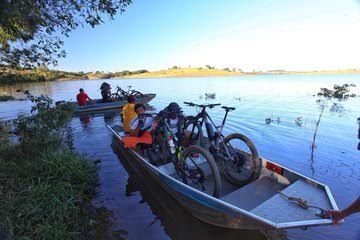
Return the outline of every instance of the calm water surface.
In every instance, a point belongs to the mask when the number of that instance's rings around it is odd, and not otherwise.
[[[335,112],[327,108],[321,121],[318,133],[317,144],[313,161],[310,160],[310,144],[314,129],[314,122],[318,117],[320,111],[315,96],[320,87],[330,87],[334,84],[353,83],[359,86],[351,90],[360,96],[360,75],[283,75],[275,76],[188,78],[120,79],[107,79],[114,89],[118,85],[124,88],[129,85],[145,93],[156,93],[157,97],[150,103],[156,110],[160,110],[173,100],[177,102],[192,101],[197,103],[214,102],[236,107],[236,111],[229,113],[225,133],[239,132],[245,134],[255,143],[260,155],[323,183],[329,186],[340,208],[344,207],[360,195],[360,151],[356,150],[359,142],[357,137],[358,125],[356,120],[360,115],[360,98],[356,97],[338,103],[339,109]],[[110,111],[103,113],[76,115],[72,121],[76,149],[93,158],[101,159],[101,180],[100,195],[95,204],[104,206],[113,211],[115,239],[273,239],[339,239],[360,240],[360,214],[350,217],[340,226],[317,227],[306,230],[290,230],[283,233],[264,233],[257,231],[237,231],[211,226],[194,218],[160,188],[146,178],[146,173],[134,172],[119,161],[115,148],[111,147],[112,137],[105,125],[113,125],[120,124],[119,111]],[[18,84],[14,86],[0,87],[0,94],[12,95],[19,98],[22,94],[16,93],[16,89],[27,89],[34,94],[45,94],[55,100],[74,100],[80,86],[93,98],[100,97],[99,87],[104,80],[85,80],[44,83]],[[0,120],[14,119],[20,113],[28,114],[31,104],[27,101],[0,102]],[[214,120],[220,122],[224,114],[220,107],[209,111]],[[210,100],[199,97],[207,93],[216,93],[216,99]],[[194,114],[195,109],[181,105],[186,114]],[[265,124],[265,118],[275,119],[271,124]],[[301,127],[295,124],[296,118],[301,118]]]

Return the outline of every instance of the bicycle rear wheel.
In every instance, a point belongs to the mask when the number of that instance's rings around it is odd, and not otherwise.
[[[117,93],[114,93],[110,94],[109,98],[111,102],[119,101],[123,100],[123,97]]]
[[[133,91],[130,95],[132,95],[136,97],[137,98],[143,98],[143,94],[141,92],[137,91]]]
[[[180,174],[184,183],[198,190],[213,196],[219,199],[221,191],[221,183],[220,174],[216,164],[212,156],[206,150],[199,146],[193,145],[186,148],[182,155],[180,166]]]
[[[233,185],[241,187],[252,181],[257,174],[259,164],[260,164],[257,150],[255,146],[250,139],[243,135],[238,133],[234,133],[229,135],[224,138],[223,145],[221,151],[222,155],[221,157],[220,164],[222,171],[224,175]]]

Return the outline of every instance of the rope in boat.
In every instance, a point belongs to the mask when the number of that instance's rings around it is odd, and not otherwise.
[[[279,191],[278,193],[285,198],[291,202],[293,202],[297,204],[297,205],[303,209],[308,210],[306,209],[312,208],[319,209],[320,211],[320,212],[315,214],[315,215],[323,218],[327,218],[325,214],[327,210],[323,208],[317,206],[311,205],[308,204],[307,200],[305,200],[299,197],[288,196],[283,193]]]

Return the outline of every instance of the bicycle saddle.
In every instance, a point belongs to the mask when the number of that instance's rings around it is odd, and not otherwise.
[[[221,107],[227,111],[231,111],[237,109],[233,107],[229,107],[223,106]]]

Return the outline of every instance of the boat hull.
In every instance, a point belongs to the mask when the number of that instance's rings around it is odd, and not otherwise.
[[[93,104],[89,104],[85,106],[77,106],[76,102],[72,103],[75,105],[75,111],[79,113],[83,112],[87,112],[112,109],[118,108],[121,108],[128,103],[127,102],[126,100],[104,103],[100,102],[103,100],[99,99],[95,99]],[[135,102],[138,103],[142,103],[144,104],[150,102],[154,97],[155,99],[156,94],[144,94],[142,98],[136,98]]]
[[[213,225],[235,229],[276,229],[276,227],[264,219],[261,219],[254,215],[245,211],[242,211],[213,197],[203,193],[193,188],[188,186],[166,174],[160,171],[154,166],[150,164],[147,160],[131,149],[125,149],[120,136],[116,132],[111,129],[113,132],[118,145],[118,149],[124,160],[133,168],[142,168],[167,192],[192,214],[192,215],[200,220]]]

